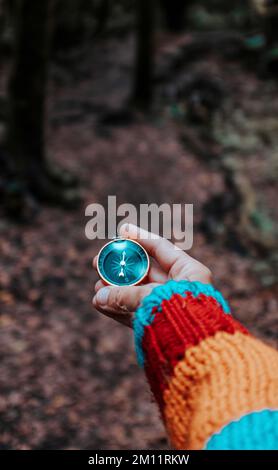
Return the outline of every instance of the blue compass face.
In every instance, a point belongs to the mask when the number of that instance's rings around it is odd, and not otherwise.
[[[109,284],[121,286],[133,285],[139,283],[144,278],[148,271],[149,265],[149,260],[146,251],[137,243],[131,240],[123,239],[116,239],[104,246],[100,252],[98,258],[98,270],[101,277]]]

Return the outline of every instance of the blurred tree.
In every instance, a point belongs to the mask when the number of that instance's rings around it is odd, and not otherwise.
[[[138,108],[145,110],[150,107],[152,98],[152,87],[153,57],[153,40],[154,18],[154,11],[155,9],[154,0],[136,0],[136,30],[137,34],[136,39],[135,69],[134,80],[134,89],[133,93],[134,103]]]
[[[11,27],[11,19],[14,0],[0,0],[0,45],[1,59],[4,57],[2,56],[10,54],[11,50],[12,37],[11,30],[10,25]]]
[[[167,26],[170,31],[177,32],[181,31],[185,25],[185,12],[189,5],[193,1],[183,0],[160,0],[161,7],[165,17],[165,21]]]
[[[71,204],[74,199],[73,194],[62,192],[61,183],[71,184],[69,176],[49,165],[46,158],[45,147],[45,117],[48,59],[49,31],[48,24],[49,12],[52,2],[48,0],[15,0],[14,14],[15,18],[15,32],[14,59],[10,77],[8,95],[8,116],[6,146],[6,151],[8,166],[12,170],[15,180],[21,183],[31,193],[39,199],[55,202],[63,202]]]
[[[270,47],[277,47],[278,43],[278,0],[265,0],[262,8],[261,6],[261,13],[265,20],[265,33],[267,38],[267,42]]]
[[[108,23],[111,18],[113,11],[113,2],[110,0],[55,0],[53,14],[52,28],[53,32],[52,42],[54,55],[59,51],[64,52],[78,46],[95,37],[102,34],[106,31]]]
[[[258,15],[263,26],[265,38],[266,38],[266,51],[263,58],[263,62],[264,68],[270,71],[275,73],[277,76],[278,66],[278,0],[251,0],[252,5]]]
[[[95,8],[96,12],[96,17],[97,21],[95,29],[95,34],[97,35],[102,34],[105,30],[109,16],[110,9],[111,7],[110,0],[101,0],[96,6]]]
[[[57,50],[65,50],[81,44],[86,36],[86,23],[90,17],[91,18],[95,0],[54,0],[53,7],[53,14],[51,19],[52,23],[52,32],[53,30],[52,39],[54,54]]]

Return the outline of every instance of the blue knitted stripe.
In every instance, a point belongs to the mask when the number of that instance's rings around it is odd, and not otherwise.
[[[201,294],[213,297],[222,307],[224,312],[228,314],[230,311],[229,306],[222,296],[220,292],[215,289],[211,284],[206,284],[196,281],[192,282],[186,281],[175,281],[171,280],[163,285],[154,288],[150,294],[144,298],[142,303],[136,311],[133,324],[134,328],[135,346],[139,365],[143,367],[144,363],[144,354],[142,348],[142,341],[144,333],[144,328],[152,323],[155,315],[152,313],[154,307],[158,307],[158,311],[161,311],[161,305],[163,300],[170,300],[173,294],[179,294],[185,297],[189,291],[194,297],[196,297]]]
[[[208,441],[205,448],[207,450],[278,450],[278,411],[266,409],[266,410],[253,412],[242,417],[239,420],[231,422],[227,425],[218,433],[213,435]]]

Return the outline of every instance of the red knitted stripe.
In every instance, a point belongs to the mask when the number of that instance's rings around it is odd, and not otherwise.
[[[183,358],[186,349],[192,346],[198,345],[203,339],[212,336],[221,331],[233,334],[238,331],[248,335],[248,331],[230,315],[224,313],[223,309],[213,297],[207,296],[201,293],[197,298],[188,292],[185,298],[178,294],[174,294],[170,300],[163,300],[162,305],[162,311],[156,313],[154,320],[150,326],[145,327],[143,340],[142,344],[146,359],[145,366],[147,376],[152,390],[161,407],[163,406],[162,399],[163,390],[167,387],[167,383],[171,376],[173,369],[179,360]]]
[[[150,386],[151,390],[155,397],[162,412],[164,404],[163,403],[163,390],[167,387],[167,383],[172,374],[172,365],[167,360],[159,343],[160,342],[156,335],[157,331],[149,326],[145,328],[145,332],[143,342],[143,347],[145,351],[147,351],[145,366],[145,370]],[[168,334],[167,319],[162,331],[162,332],[168,340],[168,344],[175,348],[183,343],[180,341],[176,342],[175,332],[172,337]],[[184,357],[184,345],[180,351],[180,358]],[[177,350],[175,355],[178,357]],[[159,317],[160,313],[158,313]]]

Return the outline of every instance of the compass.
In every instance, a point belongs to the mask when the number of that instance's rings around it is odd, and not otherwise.
[[[137,242],[129,239],[121,238],[117,238],[107,243],[100,251],[98,255],[97,268],[99,275],[107,284],[118,286],[130,286],[138,284],[144,279],[148,272],[149,268],[149,257],[145,249]]]

